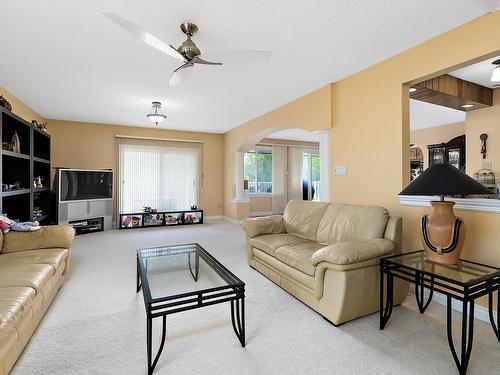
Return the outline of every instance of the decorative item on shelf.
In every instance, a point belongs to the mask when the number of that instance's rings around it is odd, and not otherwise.
[[[33,120],[32,119],[31,124],[38,128],[38,124],[37,120]]]
[[[483,168],[476,171],[473,175],[474,179],[488,188],[495,188],[496,186],[496,181],[495,176],[491,169]]]
[[[192,205],[191,208],[191,210],[197,210],[198,208],[198,206],[196,205]]]
[[[151,212],[153,213],[145,214],[143,217],[144,222],[144,226],[157,226],[162,224],[163,216],[162,214]]]
[[[481,145],[481,150],[482,158],[485,159],[486,159],[487,149],[486,143],[488,136],[486,133],[484,133],[480,135]]]
[[[465,227],[463,219],[455,216],[453,209],[455,202],[444,200],[444,196],[461,196],[479,194],[490,194],[489,190],[481,184],[452,165],[446,164],[436,164],[430,167],[404,189],[399,195],[423,195],[440,196],[440,201],[431,201],[431,213],[423,216],[421,221],[422,239],[426,256],[430,261],[445,264],[456,264],[460,257],[465,238]]]
[[[157,209],[154,209],[149,206],[144,206],[143,208],[143,212],[148,213],[156,213],[157,211]]]
[[[15,131],[10,144],[10,148],[9,146],[10,151],[17,153],[21,153],[21,146],[19,137],[17,133],[17,131]]]
[[[34,185],[35,188],[42,188],[43,186],[42,180],[43,182],[43,180],[41,176],[39,176],[34,179],[35,184]]]
[[[185,222],[188,223],[193,223],[194,219],[193,215],[190,214],[186,214],[185,217]]]
[[[6,109],[10,112],[12,111],[12,107],[10,103],[1,95],[0,96],[0,106]]]
[[[47,131],[47,124],[49,123],[45,122],[42,122],[44,123],[38,123],[37,126],[38,129],[43,131]]]
[[[163,114],[161,108],[161,102],[153,101],[152,103],[152,107],[151,112],[147,115],[147,119],[148,118],[157,125],[166,119],[166,115]]]

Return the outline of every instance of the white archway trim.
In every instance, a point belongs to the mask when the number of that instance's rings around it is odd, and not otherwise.
[[[329,134],[329,130],[325,129],[326,130],[320,130],[313,132],[318,135],[319,141],[320,171],[320,201],[325,202],[330,202],[331,200],[330,181],[331,177],[330,170],[330,153]]]

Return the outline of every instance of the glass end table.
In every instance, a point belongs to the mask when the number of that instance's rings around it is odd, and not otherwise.
[[[453,358],[461,375],[465,375],[467,370],[471,354],[473,340],[474,318],[474,309],[475,299],[488,295],[488,307],[490,323],[497,338],[500,343],[500,279],[500,269],[486,265],[460,259],[456,265],[445,265],[431,262],[426,257],[423,250],[404,254],[381,258],[380,265],[380,330],[384,329],[392,314],[393,302],[393,291],[394,277],[414,284],[416,299],[419,311],[423,314],[431,302],[434,291],[439,292],[447,297],[447,333],[448,341]],[[452,302],[454,298],[462,303],[461,349],[458,354],[453,341],[452,324]],[[497,309],[495,322],[494,303],[494,294],[497,290]],[[425,289],[429,290],[428,297],[424,294]]]
[[[198,243],[149,248],[137,250],[137,270],[136,293],[142,289],[147,318],[147,352],[148,374],[152,374],[164,347],[166,336],[166,319],[167,315],[221,303],[230,303],[232,326],[242,347],[245,347],[245,312],[244,308],[245,284],[202,247]],[[160,346],[153,360],[152,351],[152,319],[162,317],[162,336]]]

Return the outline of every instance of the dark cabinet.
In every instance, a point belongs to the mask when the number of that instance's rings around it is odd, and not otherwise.
[[[448,163],[465,172],[465,134],[454,138],[447,143],[435,144],[427,146],[429,154],[429,166],[436,164]]]

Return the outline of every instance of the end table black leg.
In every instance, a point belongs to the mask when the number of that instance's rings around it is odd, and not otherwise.
[[[152,375],[153,369],[151,364],[152,350],[152,318],[148,316],[147,319],[147,359],[148,371],[148,375]]]
[[[434,280],[434,276],[431,276],[431,282],[429,294],[427,301],[425,301],[425,296],[424,277],[422,273],[417,271],[415,274],[415,291],[416,299],[420,314],[423,314],[429,305],[432,300],[433,294]]]
[[[452,297],[448,296],[447,299],[447,333],[450,349],[460,375],[464,375],[466,374],[471,354],[473,341],[474,317],[474,301],[466,302],[468,301],[463,301],[462,306],[461,343],[461,348],[460,357],[459,359],[453,342],[452,323]]]
[[[497,312],[496,323],[494,318],[493,309],[493,292],[488,293],[488,301],[489,317],[492,327],[497,338],[500,343],[500,291],[497,291]]]
[[[389,271],[387,274],[386,299],[384,308],[384,273],[381,269],[380,274],[380,312],[379,310],[380,316],[380,330],[383,330],[389,320],[392,313],[393,303],[393,276]]]

